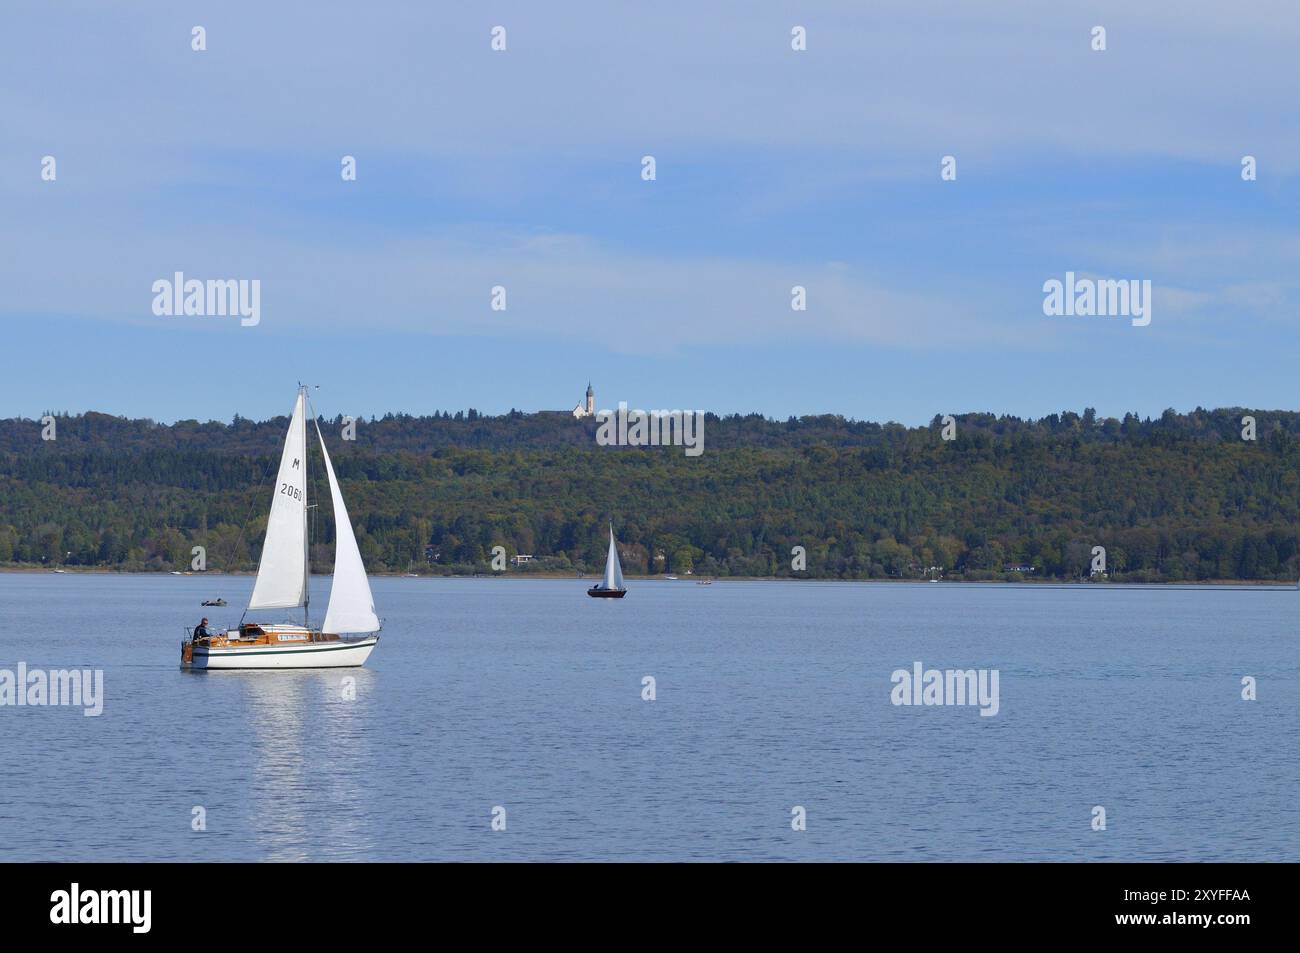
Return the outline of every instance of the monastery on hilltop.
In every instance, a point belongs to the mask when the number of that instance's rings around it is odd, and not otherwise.
[[[585,399],[585,405],[582,403],[577,404],[573,409],[571,413],[574,418],[580,419],[585,417],[594,416],[594,391],[589,381]]]

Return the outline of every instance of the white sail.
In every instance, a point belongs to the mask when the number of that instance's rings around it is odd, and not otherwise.
[[[302,607],[306,605],[308,597],[307,576],[306,467],[305,395],[300,391],[293,411],[278,473],[256,581],[248,606],[249,610]]]
[[[604,577],[601,588],[608,589],[623,589],[624,587],[621,565],[618,554],[611,524],[610,531],[610,540]]]
[[[367,633],[379,630],[380,623],[375,613],[373,598],[364,566],[336,476],[318,424],[317,429],[329,482],[336,528],[335,563],[329,603],[321,631],[328,633]]]

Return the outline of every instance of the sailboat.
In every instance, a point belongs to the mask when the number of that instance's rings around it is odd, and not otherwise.
[[[362,559],[319,424],[315,425],[328,478],[336,527],[335,565],[329,602],[320,629],[311,627],[309,612],[310,586],[307,511],[307,388],[299,387],[279,468],[256,580],[246,611],[237,628],[182,643],[182,669],[260,669],[350,667],[363,665],[377,643],[380,624]],[[302,608],[303,624],[246,622],[250,615]]]
[[[595,598],[623,598],[627,591],[624,585],[621,568],[611,522],[610,527],[610,539],[606,565],[604,576],[601,582],[587,590],[588,595]]]

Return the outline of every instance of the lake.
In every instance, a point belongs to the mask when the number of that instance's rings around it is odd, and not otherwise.
[[[0,707],[0,860],[1210,860],[1300,861],[1297,759],[1300,592],[977,585],[630,580],[624,600],[589,600],[585,580],[374,578],[372,584],[385,629],[365,669],[187,673],[178,668],[182,630],[206,614],[219,626],[237,622],[253,577],[0,573],[0,669],[103,669],[103,714],[87,718],[80,707]],[[892,672],[923,668],[997,671],[997,713],[969,705],[894,705]],[[317,578],[312,603],[323,613],[329,579]],[[1242,700],[1244,675],[1257,679],[1257,701]],[[200,600],[218,594],[233,608],[201,609]],[[796,806],[806,811],[806,830],[791,829]],[[1105,830],[1093,830],[1095,806],[1105,810]],[[644,677],[653,676],[655,699],[643,700]],[[495,808],[504,808],[505,830],[492,830]]]

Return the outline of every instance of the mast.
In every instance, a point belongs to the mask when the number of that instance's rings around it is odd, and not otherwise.
[[[307,429],[305,425],[305,417],[308,406],[307,387],[300,383],[299,392],[304,411],[304,420],[302,429],[301,456],[303,463],[303,497],[302,518],[303,522],[304,568],[303,597],[304,627],[309,627],[310,575],[309,555],[310,547],[307,516],[308,512],[308,481],[306,477],[307,459]]]

